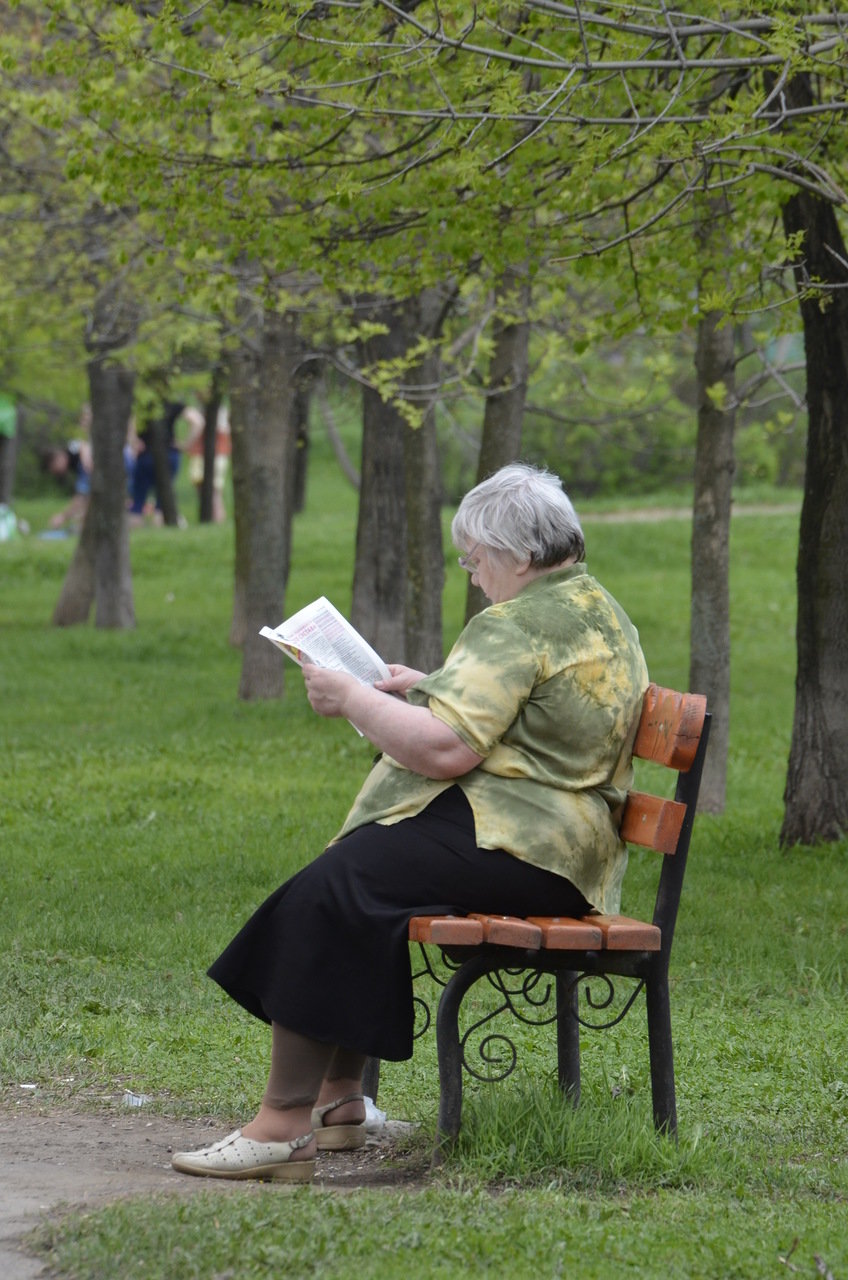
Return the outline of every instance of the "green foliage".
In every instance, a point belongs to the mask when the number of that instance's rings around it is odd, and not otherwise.
[[[584,344],[574,340],[572,325],[590,327],[603,308],[603,299],[583,292],[570,304],[581,309],[574,319],[567,314],[562,332],[540,321],[531,338],[529,383],[522,435],[524,456],[561,474],[574,498],[648,495],[690,484],[694,468],[697,410],[694,356],[695,336],[690,327],[671,337],[637,332],[617,341],[594,336]],[[765,327],[757,337],[760,349],[739,362],[737,393],[743,401],[737,415],[735,483],[741,496],[751,484],[796,485],[803,483],[805,423],[795,404],[802,404],[803,390],[795,371],[781,375],[794,388],[795,403],[787,395],[773,401],[774,383],[759,381],[763,363],[785,364],[793,354],[791,342],[776,344]],[[475,480],[482,414],[471,390],[463,398],[446,393],[439,406],[438,420],[446,485],[455,501]],[[712,396],[720,400],[725,391],[713,387]]]
[[[744,216],[731,213],[722,245],[725,262],[732,252],[739,277],[729,307],[756,282],[747,275],[752,240],[766,244],[778,188],[767,163],[751,164],[752,149],[778,173],[791,152],[792,126],[788,121],[773,152],[759,118],[765,92],[756,59],[780,57],[785,75],[809,64],[805,40],[820,24],[773,19],[770,25],[691,23],[685,36],[692,74],[670,77],[662,58],[670,20],[647,7],[639,26],[588,13],[581,22],[563,16],[539,29],[533,16],[508,1],[480,16],[463,3],[439,8],[438,21],[379,6],[232,6],[216,0],[197,10],[174,4],[146,10],[102,0],[52,1],[57,22],[36,48],[35,66],[61,89],[40,104],[41,122],[56,128],[73,119],[75,132],[68,160],[74,180],[86,179],[106,203],[149,213],[166,245],[204,249],[233,262],[246,252],[271,277],[297,267],[336,286],[401,295],[467,270],[470,263],[488,277],[519,261],[533,274],[553,256],[588,259],[644,230],[603,272],[620,281],[623,301],[639,290],[637,311],[657,317],[684,312],[688,290],[671,286],[669,276],[694,276],[688,209],[711,182],[711,164],[723,165],[722,191],[745,179]],[[838,52],[824,39],[817,45],[816,72],[825,81],[840,78]],[[826,128],[829,116],[802,122],[799,148],[813,152],[811,130]],[[723,58],[746,70],[735,82],[725,78]]]
[[[803,247],[776,234],[778,204],[789,189],[780,177],[797,150],[818,159],[810,180],[843,184],[844,154],[826,111],[773,129],[763,124],[766,88],[758,58],[779,55],[783,75],[813,63],[823,95],[843,74],[826,15],[775,13],[748,25],[749,7],[718,30],[708,5],[695,5],[684,36],[692,74],[671,72],[672,18],[646,5],[637,25],[588,7],[579,23],[563,13],[554,22],[506,0],[482,15],[461,2],[439,8],[439,21],[381,6],[241,5],[138,5],[100,0],[10,5],[2,39],[7,94],[4,139],[16,177],[0,194],[6,237],[0,274],[0,380],[30,407],[40,433],[54,430],[56,413],[73,416],[86,391],[80,369],[87,320],[102,284],[119,279],[139,307],[139,332],[126,360],[139,374],[142,395],[158,395],[166,379],[213,366],[237,336],[233,320],[239,287],[270,307],[296,306],[308,341],[353,365],[355,324],[347,307],[358,291],[396,298],[451,279],[462,293],[443,348],[449,352],[463,324],[478,331],[473,359],[448,359],[443,420],[452,493],[463,487],[487,376],[489,292],[509,267],[533,281],[539,334],[556,323],[568,339],[536,336],[538,368],[527,435],[528,452],[566,471],[577,494],[650,491],[690,476],[692,407],[656,349],[687,346],[700,309],[718,309],[740,321],[762,308],[786,307],[785,270]],[[803,444],[775,418],[751,409],[740,444],[740,480],[797,483],[803,469]],[[422,409],[400,391],[417,350],[394,366],[368,371],[380,392],[417,425]],[[619,357],[625,334],[633,337],[611,405],[600,405],[596,367]],[[713,55],[729,58],[739,73],[729,79]]]

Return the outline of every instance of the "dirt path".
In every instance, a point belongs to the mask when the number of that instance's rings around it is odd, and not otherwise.
[[[50,1273],[40,1260],[26,1251],[25,1238],[40,1222],[73,1208],[93,1208],[119,1198],[157,1194],[185,1196],[213,1188],[221,1194],[258,1194],[268,1189],[259,1185],[180,1176],[170,1168],[170,1151],[199,1147],[223,1135],[222,1125],[175,1120],[119,1104],[104,1110],[44,1109],[34,1104],[0,1108],[0,1275],[5,1280],[46,1280]],[[390,1120],[378,1134],[371,1134],[362,1152],[320,1156],[315,1186],[320,1190],[346,1190],[364,1186],[402,1187],[422,1182],[427,1169],[417,1157],[393,1158],[398,1139],[409,1127]]]

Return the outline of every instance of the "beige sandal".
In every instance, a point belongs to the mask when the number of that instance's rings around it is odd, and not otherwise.
[[[365,1121],[350,1123],[325,1125],[324,1118],[328,1113],[349,1102],[364,1101],[364,1095],[360,1093],[352,1093],[323,1106],[314,1108],[312,1112],[312,1122],[318,1149],[335,1151],[359,1149],[365,1145],[366,1141]]]
[[[175,1170],[189,1174],[214,1178],[276,1180],[301,1183],[310,1181],[315,1169],[315,1159],[292,1160],[293,1154],[308,1145],[313,1136],[311,1132],[291,1141],[263,1143],[244,1137],[239,1129],[211,1146],[197,1151],[173,1153],[171,1164]]]

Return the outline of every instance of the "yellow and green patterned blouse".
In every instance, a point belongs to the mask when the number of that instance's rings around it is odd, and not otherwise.
[[[617,913],[628,853],[617,832],[621,804],[632,781],[631,749],[648,677],[636,630],[620,607],[580,563],[534,579],[514,599],[487,608],[466,625],[443,666],[408,691],[408,702],[427,706],[484,760],[457,780],[430,780],[383,755],[366,779],[339,836],[372,821],[391,824],[418,813],[449,785],[460,785],[473,810],[477,843],[482,848],[499,848],[570,879],[594,907],[605,913]]]

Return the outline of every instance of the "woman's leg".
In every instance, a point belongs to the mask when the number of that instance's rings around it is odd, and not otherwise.
[[[326,1125],[359,1125],[365,1121],[365,1107],[361,1094],[365,1055],[324,1044],[272,1023],[271,1062],[267,1085],[257,1115],[241,1128],[242,1135],[257,1142],[284,1142],[303,1137],[312,1130],[312,1111],[315,1106],[326,1106],[340,1098],[344,1101],[326,1113]],[[310,1143],[299,1150],[293,1159],[312,1159],[315,1154],[315,1143]]]
[[[272,1023],[271,1067],[267,1086],[258,1113],[249,1123],[209,1147],[190,1152],[176,1152],[172,1157],[172,1165],[177,1171],[206,1177],[280,1179],[292,1182],[309,1181],[314,1169],[318,1146],[313,1130],[312,1111],[334,1053],[333,1046],[324,1044]]]
[[[418,816],[393,825],[374,824],[358,829],[333,845],[268,898],[210,968],[210,976],[248,1011],[267,1021],[296,1029],[303,1037],[349,1046],[381,1060],[401,1060],[412,1056],[414,1020],[408,929],[411,914],[462,914],[473,909],[496,914],[581,914],[588,909],[582,896],[563,878],[522,862],[504,851],[477,849],[471,810],[460,789],[452,788]],[[339,1090],[321,1092],[321,1106],[341,1096],[341,1079],[358,1074],[357,1069],[332,1068]]]
[[[312,1130],[312,1109],[316,1104],[334,1056],[334,1047],[290,1031],[274,1021],[272,1025],[271,1062],[267,1085],[257,1115],[241,1129],[244,1136],[260,1142],[281,1142],[301,1137]],[[298,1153],[299,1158],[314,1158],[315,1146],[312,1142]]]
[[[367,1060],[367,1055],[337,1047],[334,1051],[321,1086],[316,1103],[317,1107],[324,1107],[339,1099],[348,1099],[325,1113],[323,1121],[325,1126],[338,1125],[361,1124],[365,1118],[365,1105],[362,1099],[362,1078]]]
[[[312,1111],[315,1106],[325,1106],[339,1099],[346,1100],[325,1114],[324,1125],[358,1125],[365,1121],[365,1106],[361,1097],[363,1072],[366,1060],[364,1055],[321,1043],[272,1023],[271,1063],[267,1085],[257,1116],[242,1128],[243,1135],[258,1141],[288,1141],[309,1132],[312,1127]],[[308,1147],[303,1150],[304,1159],[314,1156],[314,1148]]]

